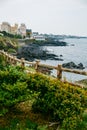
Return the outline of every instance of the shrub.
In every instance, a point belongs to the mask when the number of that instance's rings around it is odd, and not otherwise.
[[[5,57],[0,54],[0,70],[2,70],[6,67],[4,66],[7,66],[5,59]]]
[[[76,130],[87,130],[87,112],[84,112],[82,116],[82,120],[78,121]]]
[[[14,67],[8,67],[7,69],[2,71],[0,69],[0,115],[1,115],[5,114],[8,110],[16,104],[22,101],[24,101],[28,99],[30,95],[29,96],[30,91],[27,88],[27,84],[25,79],[26,75],[26,74],[20,71],[19,71]]]
[[[81,117],[84,110],[87,106],[87,95],[86,91],[83,90],[79,88],[68,85],[70,84],[65,84],[60,82],[56,80],[50,80],[48,87],[45,83],[45,80],[44,82],[41,88],[41,85],[39,91],[41,91],[40,92],[37,99],[35,101],[32,107],[33,107],[33,110],[36,111],[40,112],[44,115],[50,116],[51,120],[59,122],[58,121],[62,124],[62,129],[72,130],[76,128],[77,122],[79,120],[81,120]],[[45,87],[46,91],[44,93],[44,89]],[[42,79],[39,81],[42,81],[43,77]],[[37,82],[39,82],[38,80]],[[39,83],[41,84],[41,82]]]
[[[35,99],[32,106],[33,110],[37,112],[41,112],[43,115],[48,116],[49,116],[50,120],[58,122],[62,125],[62,129],[72,130],[76,129],[78,120],[79,121],[82,120],[82,116],[83,112],[87,106],[87,92],[86,88],[85,90],[71,85],[62,83],[62,82],[55,79],[53,79],[38,73],[32,74],[27,74],[23,72],[22,72],[20,67],[11,67],[11,66],[2,71],[0,71],[0,113],[1,115],[6,113],[9,109],[11,107],[20,102],[25,100],[30,99],[31,95],[37,94],[35,95]]]
[[[42,76],[44,75],[37,73],[33,73],[35,74],[29,74],[27,77],[26,81],[28,85],[29,86],[27,87],[33,91],[44,93],[46,93],[49,87],[50,79],[46,76]]]

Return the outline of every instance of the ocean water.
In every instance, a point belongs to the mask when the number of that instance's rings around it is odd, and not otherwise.
[[[75,64],[83,63],[83,64],[85,68],[84,70],[87,71],[87,39],[85,38],[75,39],[77,38],[71,38],[69,39],[65,39],[64,41],[68,43],[68,46],[61,46],[55,47],[57,46],[51,46],[49,47],[45,46],[44,49],[46,49],[50,51],[51,53],[55,54],[64,60],[62,61],[53,60],[49,60],[43,61],[42,59],[41,63],[48,64],[56,66],[59,64],[61,64],[73,61]],[[76,81],[87,78],[87,76],[77,75],[79,74],[68,73],[64,72],[63,74],[63,78],[66,77],[66,79],[70,80],[71,81]],[[52,75],[55,75],[56,77],[56,71],[54,71],[53,70]],[[60,55],[63,55],[63,57],[60,57]]]

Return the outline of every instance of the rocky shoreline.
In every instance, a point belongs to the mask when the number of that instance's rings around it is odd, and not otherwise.
[[[52,42],[54,41],[48,42],[50,41],[46,42],[42,42],[44,41],[40,42],[41,41],[38,42],[36,41],[28,43],[30,42],[28,41],[26,41],[26,44],[18,49],[17,56],[19,58],[25,58],[26,60],[33,61],[36,59],[43,60],[58,60],[63,61],[62,57],[61,59],[62,56],[61,55],[59,56],[56,55],[51,53],[51,52],[48,51],[43,49],[43,46],[67,46],[67,43],[66,42],[58,41],[54,42],[56,41]]]
[[[67,46],[69,44],[67,43],[66,42],[57,40],[57,41],[52,40],[40,41],[32,40],[34,41],[25,40],[26,45],[27,44],[31,44],[29,43],[34,44],[36,44],[40,46]]]
[[[17,53],[17,57],[20,58],[25,58],[25,60],[31,61],[35,61],[36,59],[41,60],[56,60],[63,61],[63,55],[58,56],[54,54],[48,50],[44,50],[43,47],[46,46],[67,46],[67,43],[66,42],[58,41],[54,42],[56,41],[52,42],[53,41],[49,42],[50,41],[46,42],[42,41],[43,42],[37,41],[32,42],[26,41],[25,45],[19,48]],[[72,62],[64,63],[62,65],[63,67],[71,69],[85,69],[85,68],[82,63],[79,63],[78,65],[71,61]]]

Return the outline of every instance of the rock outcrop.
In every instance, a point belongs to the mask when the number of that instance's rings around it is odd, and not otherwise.
[[[31,43],[29,44],[24,46],[20,48],[19,49],[17,55],[18,58],[25,58],[26,60],[33,61],[36,59],[46,60],[50,59],[48,60],[62,60],[60,61],[64,60],[59,56],[59,57],[56,55],[49,52],[48,54],[48,51],[44,50],[43,49],[39,44],[35,44]]]
[[[63,67],[71,69],[84,69],[85,68],[82,63],[80,63],[77,65],[73,62],[70,62],[62,64]]]

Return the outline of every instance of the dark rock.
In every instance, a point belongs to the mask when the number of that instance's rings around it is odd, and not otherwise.
[[[84,69],[85,69],[85,68],[82,63],[79,63],[77,67],[77,68]]]
[[[73,44],[71,44],[71,46],[76,46]]]
[[[26,59],[26,60],[33,61],[36,59],[47,60],[47,59],[54,60],[64,60],[60,58],[59,59],[57,55],[49,53],[45,50],[43,50],[43,48],[37,44],[32,44],[34,43],[30,44],[29,44],[20,48],[19,49],[17,55],[18,58],[22,58],[22,57]]]
[[[60,56],[61,57],[63,57],[62,53]]]
[[[69,62],[67,63],[62,64],[63,67],[71,69],[84,69],[85,67],[84,68],[82,63],[80,63],[77,65],[73,62]]]
[[[73,62],[70,62],[62,64],[63,67],[70,68],[76,68],[77,67],[75,63]]]
[[[63,59],[55,57],[54,58],[53,60],[63,61]]]
[[[40,46],[66,46],[69,45],[65,42],[63,41],[59,41],[49,40],[51,41],[47,40],[49,41],[35,41],[31,42],[34,44],[38,44]],[[28,44],[29,42],[27,39],[26,43]]]

